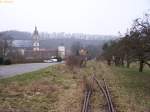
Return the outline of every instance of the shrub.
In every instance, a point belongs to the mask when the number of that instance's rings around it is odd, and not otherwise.
[[[86,63],[86,61],[84,57],[82,56],[70,56],[66,58],[66,65],[70,66],[71,68],[76,67],[84,67]]]
[[[11,60],[10,59],[6,59],[4,62],[5,65],[9,65],[12,64]]]

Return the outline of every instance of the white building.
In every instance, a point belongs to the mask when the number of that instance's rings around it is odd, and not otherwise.
[[[59,47],[58,45],[58,56],[60,56],[63,60],[65,57],[65,46],[64,45],[60,45]]]

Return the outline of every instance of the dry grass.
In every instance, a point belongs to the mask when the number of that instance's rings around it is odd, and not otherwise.
[[[101,78],[105,78],[105,79],[108,84],[111,91],[112,97],[117,110],[117,111],[122,112],[149,112],[150,110],[150,94],[149,96],[150,85],[149,80],[150,82],[150,75],[149,77],[150,72],[149,70],[145,70],[145,72],[141,73],[139,73],[137,69],[129,69],[125,68],[113,67],[107,66],[106,64],[99,62],[101,63],[93,64],[95,65],[97,77]]]
[[[6,79],[0,80],[0,112],[71,112],[78,112],[80,108],[81,103],[80,99],[81,100],[80,96],[82,95],[82,90],[81,86],[82,84],[80,80],[81,79],[75,79],[73,78],[73,74],[63,65],[59,65],[51,67],[39,71],[25,74]]]
[[[144,74],[139,74],[132,69],[110,67],[105,64],[101,62],[96,62],[92,61],[87,63],[87,66],[84,68],[75,68],[73,72],[64,65],[60,65],[49,67],[45,69],[38,71],[21,75],[6,79],[0,80],[0,112],[77,112],[81,111],[85,82],[92,83],[90,79],[91,75],[96,74],[96,77],[100,80],[103,78],[105,78],[111,92],[113,100],[118,112],[150,112],[150,94],[149,96],[150,85],[149,71],[145,71]],[[100,95],[98,90],[96,84],[94,84],[94,92],[91,99],[91,107],[94,112],[105,112],[106,107],[106,103],[104,98],[102,94]]]
[[[150,70],[146,70],[142,73],[139,73],[136,67],[135,70],[133,65],[131,69],[130,69],[118,67],[112,67],[108,66],[103,62],[93,62],[95,61],[88,63],[88,67],[81,71],[82,73],[80,74],[87,74],[88,76],[94,73],[95,73],[97,77],[100,80],[104,78],[106,81],[109,87],[112,97],[114,104],[117,110],[117,112],[149,112],[150,110],[150,82]],[[92,99],[93,105],[92,103],[93,110],[94,112],[103,111],[104,111],[106,107],[105,103],[106,103],[103,98],[103,96],[99,95],[97,89],[94,95],[93,95]]]
[[[120,85],[124,87],[120,88],[120,90],[122,93],[123,91],[126,96],[124,99],[126,98],[126,104],[128,104],[128,108],[130,109],[130,112],[149,112],[150,110],[150,82],[150,71],[149,69],[145,69],[143,73],[138,72],[137,68],[130,68],[132,69],[123,68],[113,67],[112,69],[117,76],[119,81]]]

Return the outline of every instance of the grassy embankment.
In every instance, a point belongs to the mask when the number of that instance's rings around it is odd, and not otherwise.
[[[12,112],[17,110],[21,112],[25,111],[30,112],[79,112],[81,108],[82,99],[83,93],[83,77],[87,77],[94,73],[100,79],[104,78],[108,84],[112,94],[113,100],[118,111],[125,112],[149,112],[150,110],[150,70],[146,70],[142,73],[139,73],[137,69],[133,68],[129,69],[120,67],[110,67],[105,64],[101,62],[89,62],[86,68],[79,69],[75,69],[74,72],[70,71],[65,65],[58,65],[34,72],[29,73],[17,76],[10,78],[0,80],[0,111],[4,112],[8,110],[12,110]],[[103,105],[104,101],[103,97],[99,95],[97,89],[92,97],[92,108],[94,112],[104,111],[105,105]]]
[[[79,79],[75,79],[71,71],[67,69],[64,65],[55,65],[57,66],[52,66],[38,71],[16,76],[10,78],[2,79],[0,81],[0,112],[9,112],[7,111],[16,112],[79,112],[80,106],[80,97],[82,93],[82,89],[80,88],[82,84],[81,80]]]

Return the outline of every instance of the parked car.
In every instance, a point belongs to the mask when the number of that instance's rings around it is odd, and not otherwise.
[[[45,63],[52,63],[54,61],[50,60],[44,60]]]
[[[55,58],[51,59],[49,59],[53,62],[57,62],[59,61]]]
[[[44,60],[45,63],[50,63],[57,62],[61,62],[62,61],[61,57],[53,56],[54,57],[50,57],[52,58],[48,60]]]
[[[45,60],[44,61],[45,63],[49,63],[58,62],[58,60],[54,58],[53,59]]]

